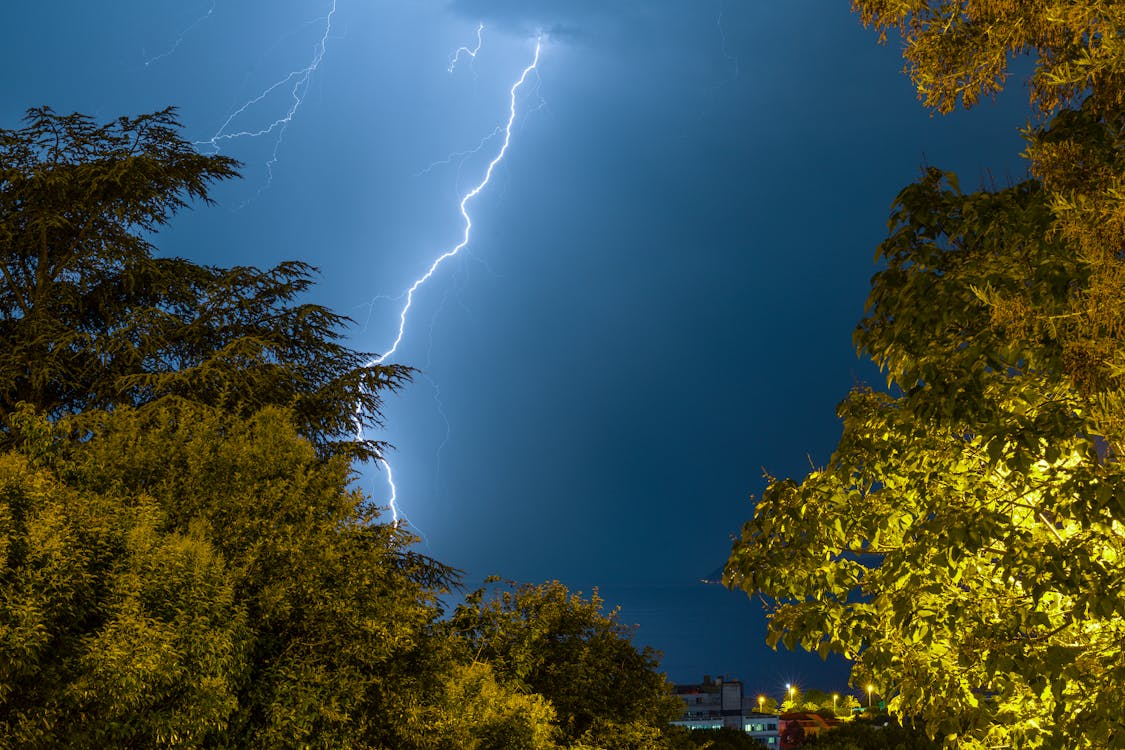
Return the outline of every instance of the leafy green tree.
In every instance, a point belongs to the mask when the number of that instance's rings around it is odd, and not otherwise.
[[[780,745],[790,748],[802,746],[806,739],[806,733],[802,724],[798,721],[781,722],[779,737]]]
[[[795,688],[787,691],[785,698],[781,704],[780,709],[782,713],[802,710],[805,702],[804,697],[804,693],[800,690]]]
[[[1119,459],[1125,436],[1125,297],[1125,203],[1119,187],[1125,175],[1120,134],[1125,118],[1125,57],[1118,39],[1125,12],[1119,3],[855,0],[864,22],[903,32],[908,65],[922,97],[941,112],[999,90],[1010,54],[1028,52],[1036,61],[1030,89],[1039,120],[1026,132],[1032,179],[1006,188],[963,194],[954,176],[931,169],[898,196],[856,343],[887,375],[889,394],[857,388],[839,408],[844,433],[830,461],[800,482],[772,479],[728,562],[727,583],[773,597],[770,641],[855,658],[854,684],[873,683],[895,714],[916,717],[928,732],[960,747],[1108,747],[1125,742],[1115,696],[1125,685],[1125,604],[1117,594],[1125,577],[1125,479]]]
[[[120,497],[81,492],[17,453],[0,454],[0,551],[3,561],[0,584],[0,747],[22,748],[127,746],[144,737],[147,745],[199,746],[237,710],[240,675],[245,672],[248,628],[246,609],[238,604],[221,555],[198,529],[162,533],[160,508],[149,498],[125,502]]]
[[[960,104],[967,108],[976,104],[982,96],[996,95],[1007,82],[1010,56],[1027,52],[1034,57],[1035,69],[1030,81],[1031,100],[1042,112],[1079,104],[1093,91],[1097,110],[1118,108],[1123,102],[1112,93],[1125,85],[1125,60],[1115,35],[1125,26],[1125,9],[1111,0],[1091,0],[1081,3],[1052,0],[1027,4],[1018,0],[972,3],[961,0],[852,0],[864,24],[875,26],[884,42],[888,31],[902,32],[907,69],[925,105],[945,114]]]
[[[439,614],[435,598],[451,579],[451,570],[409,551],[410,538],[394,527],[378,524],[376,515],[348,485],[351,470],[345,456],[324,459],[299,435],[289,413],[272,406],[247,419],[183,400],[166,400],[135,409],[125,407],[83,419],[83,440],[72,440],[69,419],[54,426],[21,410],[14,421],[19,451],[0,456],[0,652],[0,734],[12,747],[203,746],[427,747],[421,729],[403,719],[456,678],[454,651],[432,627]],[[469,715],[468,730],[483,732],[517,709],[510,701]],[[535,701],[525,699],[514,722],[544,733],[536,724]],[[462,696],[483,682],[461,679]]]
[[[341,317],[320,306],[295,302],[310,284],[311,266],[290,261],[271,269],[204,267],[179,258],[159,258],[148,238],[190,202],[207,202],[210,184],[236,176],[237,163],[226,157],[201,155],[180,136],[173,109],[99,125],[81,114],[63,116],[41,107],[28,111],[25,128],[0,131],[0,343],[0,428],[20,403],[27,403],[53,417],[125,404],[139,405],[171,394],[249,414],[268,404],[290,407],[302,433],[322,449],[369,457],[378,453],[378,443],[354,441],[357,418],[376,421],[382,392],[401,383],[409,371],[401,367],[366,365],[369,358],[340,344]]]
[[[777,699],[773,697],[765,696],[763,701],[760,703],[760,710],[764,713],[778,713],[779,707]],[[757,702],[755,706],[759,706]]]
[[[859,719],[850,722],[842,723],[826,732],[821,733],[806,740],[803,746],[820,750],[935,750],[940,746],[920,730],[902,726],[895,721],[882,719],[875,721]]]
[[[860,344],[886,371],[899,396],[858,389],[839,407],[845,430],[829,464],[801,482],[771,480],[728,563],[728,582],[775,598],[770,640],[855,658],[855,684],[873,683],[895,712],[920,717],[932,733],[978,743],[1101,743],[1116,734],[1117,714],[1106,699],[1121,683],[1125,604],[1112,593],[1125,573],[1125,546],[1121,523],[1125,472],[1099,448],[1100,425],[1052,350],[1010,337],[993,327],[981,288],[1017,288],[1048,298],[1078,273],[1062,241],[1048,238],[1049,210],[1033,184],[967,197],[936,172],[898,197],[892,234],[880,250],[888,266],[875,277],[867,317],[856,334]]]
[[[853,695],[849,694],[845,694],[840,696],[836,704],[836,716],[847,717],[852,715],[854,709],[860,708],[860,701]]]
[[[553,750],[559,747],[555,741],[558,732],[555,722],[555,713],[549,702],[540,695],[520,693],[498,682],[491,666],[485,661],[456,664],[446,673],[439,700],[420,707],[409,717],[417,747],[438,750]]]
[[[603,612],[603,601],[595,591],[588,601],[556,581],[504,590],[489,598],[483,588],[469,594],[448,620],[450,631],[465,639],[477,658],[491,663],[499,679],[547,699],[555,711],[562,738],[572,748],[649,749],[667,746],[668,722],[682,712],[682,702],[672,694],[664,676],[657,672],[657,655],[649,646],[639,650],[631,643],[632,629],[619,622],[617,611]]]
[[[948,113],[959,103],[970,108],[982,96],[995,95],[1007,82],[1009,60],[1015,55],[1032,60],[1035,68],[1027,84],[1033,109],[1033,122],[1025,132],[1030,171],[1041,187],[1052,217],[1049,233],[1065,241],[1067,255],[1080,270],[1063,291],[1047,299],[1014,286],[1002,291],[981,286],[994,326],[1012,336],[1052,349],[1077,387],[1090,398],[1086,408],[1096,411],[1101,435],[1120,453],[1125,435],[1125,400],[1121,379],[1125,371],[1125,347],[1121,346],[1125,317],[1120,291],[1125,279],[1125,193],[1119,187],[1125,179],[1125,153],[1120,135],[1125,123],[1125,58],[1118,38],[1125,25],[1125,6],[1111,0],[1068,0],[969,2],[958,0],[852,0],[863,21],[875,27],[884,41],[893,30],[901,33],[907,68],[925,105]]]
[[[678,750],[687,750],[697,748],[704,750],[762,750],[763,745],[748,734],[740,730],[728,727],[724,727],[716,729],[703,729],[683,730],[683,738],[677,738],[678,744],[673,745]]]
[[[816,688],[811,688],[804,691],[802,698],[805,703],[810,703],[817,706],[818,708],[827,704],[830,708],[832,704],[832,696],[824,691]]]

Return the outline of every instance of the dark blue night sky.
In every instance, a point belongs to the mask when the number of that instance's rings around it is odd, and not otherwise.
[[[537,73],[519,93],[510,149],[471,208],[472,242],[418,291],[396,359],[424,373],[385,410],[401,507],[423,539],[419,549],[463,570],[470,585],[492,574],[523,581],[558,579],[585,592],[595,586],[639,628],[636,640],[661,648],[671,679],[696,682],[705,673],[742,677],[753,690],[781,694],[785,682],[840,690],[847,665],[765,647],[763,608],[743,595],[696,582],[719,566],[764,484],[763,473],[798,476],[829,457],[840,429],[833,410],[854,383],[880,380],[851,344],[892,199],[927,164],[958,171],[965,187],[1022,178],[1020,129],[1028,117],[1022,85],[972,112],[934,118],[917,103],[895,42],[881,48],[840,0],[540,0],[418,0],[224,0],[44,0],[3,9],[1,127],[16,127],[25,108],[43,104],[106,118],[176,105],[191,140],[276,126],[264,135],[217,140],[223,151],[245,162],[244,179],[217,190],[218,205],[185,212],[155,239],[162,253],[224,265],[306,260],[322,271],[314,299],[354,318],[352,346],[378,355],[393,342],[402,291],[461,236],[457,204],[499,148],[510,87],[543,39]],[[371,466],[359,482],[376,503],[385,503],[387,485]],[[477,24],[484,24],[480,52],[448,71],[455,49],[475,45]]]

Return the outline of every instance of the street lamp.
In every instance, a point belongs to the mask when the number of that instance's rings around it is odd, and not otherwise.
[[[873,685],[869,684],[866,687],[868,693],[869,699],[869,710],[872,706],[872,697]]]
[[[839,696],[838,693],[833,693],[833,711],[834,715],[836,713],[837,705],[837,701]]]
[[[759,713],[764,713],[763,707],[765,698],[763,695],[759,695],[758,697]]]

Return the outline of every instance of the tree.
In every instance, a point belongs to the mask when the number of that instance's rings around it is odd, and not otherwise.
[[[1007,83],[1009,58],[1016,55],[1033,58],[1034,71],[1028,83],[1034,121],[1024,134],[1029,146],[1024,154],[1053,217],[1048,232],[1066,242],[1068,256],[1081,269],[1065,291],[1051,298],[1045,307],[1015,287],[1002,294],[984,288],[993,324],[1010,335],[1048,345],[1061,358],[1065,371],[1090,399],[1088,407],[1097,411],[1102,436],[1120,452],[1125,434],[1125,404],[1121,379],[1125,371],[1125,309],[1119,293],[1125,276],[1125,193],[1118,188],[1125,178],[1125,151],[1119,134],[1125,126],[1125,57],[1118,42],[1119,30],[1125,27],[1125,6],[1109,0],[1024,2],[1017,0],[981,3],[956,0],[852,0],[864,23],[876,27],[882,41],[895,29],[902,34],[908,70],[924,103],[943,114],[958,105],[973,106],[982,95],[994,95]]]
[[[918,729],[906,728],[884,717],[877,723],[869,720],[861,719],[841,724],[810,738],[804,743],[804,747],[830,750],[936,750],[939,746]]]
[[[765,696],[764,699],[760,704],[760,710],[764,713],[777,713],[779,709],[779,705],[777,699],[773,697]]]
[[[0,748],[97,747],[132,745],[142,736],[148,745],[179,743],[197,747],[237,709],[240,676],[246,667],[247,613],[237,602],[221,555],[198,530],[162,531],[160,509],[147,497],[128,502],[116,496],[82,492],[17,452],[0,455],[0,554],[4,561],[0,583]]]
[[[407,549],[412,540],[396,527],[376,524],[376,514],[348,485],[350,470],[346,457],[320,458],[285,411],[272,406],[247,419],[181,399],[135,408],[124,407],[83,420],[83,440],[73,440],[68,419],[54,425],[24,409],[13,420],[18,451],[0,455],[0,736],[13,747],[208,746],[430,747],[424,729],[400,719],[433,702],[452,679],[464,694],[487,689],[485,679],[457,679],[453,649],[434,630],[438,595],[452,581],[452,571]],[[499,701],[467,716],[465,732],[480,732],[520,708],[512,723],[542,735],[551,725],[536,718],[534,701]]]
[[[759,750],[763,747],[760,742],[741,730],[728,727],[722,727],[717,729],[700,729],[684,730],[679,744],[674,746],[678,749],[688,750],[694,748],[699,748],[705,750]]]
[[[860,708],[860,702],[853,694],[844,694],[838,699],[835,712],[837,716],[850,717],[854,710]]]
[[[910,71],[925,101],[942,112],[999,90],[1009,53],[1032,53],[1037,63],[1030,90],[1040,120],[1026,132],[1032,179],[1003,189],[962,194],[954,176],[932,169],[898,195],[856,344],[887,374],[889,394],[857,388],[839,408],[844,434],[827,465],[798,481],[772,479],[727,563],[726,582],[773,598],[770,641],[853,657],[853,683],[874,684],[896,714],[918,718],[929,733],[961,746],[1120,747],[1125,735],[1113,697],[1125,684],[1125,605],[1116,594],[1125,578],[1125,479],[1119,459],[1125,436],[1125,302],[1120,293],[1125,273],[1125,206],[1119,186],[1125,174],[1120,133],[1125,119],[1125,60],[1116,41],[1125,19],[1121,4],[856,0],[862,17],[881,31],[902,30]]]
[[[682,712],[682,702],[672,694],[664,676],[656,672],[657,655],[649,646],[639,650],[631,643],[632,630],[619,622],[617,610],[603,613],[603,600],[594,592],[588,601],[556,581],[504,590],[489,598],[483,588],[469,594],[448,620],[449,631],[465,639],[476,658],[491,663],[499,679],[545,698],[553,706],[562,738],[574,748],[636,749],[665,747],[668,722]]]
[[[377,423],[382,393],[402,383],[410,370],[397,366],[368,364],[371,358],[340,344],[340,328],[347,320],[322,307],[294,302],[309,286],[312,267],[292,261],[271,269],[206,267],[178,258],[157,258],[148,237],[191,201],[207,202],[210,183],[236,176],[237,163],[227,157],[199,155],[179,134],[173,109],[98,126],[81,114],[63,116],[41,107],[29,110],[24,129],[0,131],[0,253],[4,261],[0,284],[0,428],[22,401],[54,417],[124,404],[139,405],[173,394],[249,415],[266,404],[290,407],[302,433],[322,450],[347,452],[362,457],[378,456],[379,443],[354,441],[357,419]]]
[[[540,695],[522,693],[501,684],[488,663],[478,661],[465,664],[456,664],[445,675],[445,681],[438,701],[420,707],[410,720],[420,741],[418,746],[437,750],[555,750],[557,731],[554,711],[549,702]]]
[[[780,711],[783,713],[803,710],[805,702],[803,691],[796,687],[792,687],[786,693],[785,698],[780,707]]]
[[[658,673],[651,650],[637,651],[628,641],[629,630],[601,611],[601,600],[572,597],[557,584],[522,588],[512,607],[460,608],[451,621],[478,627],[463,635],[442,621],[438,597],[455,582],[455,572],[408,549],[412,539],[397,527],[377,524],[377,512],[347,486],[351,471],[346,456],[320,457],[285,410],[270,406],[247,418],[180,398],[51,421],[25,407],[13,414],[11,445],[0,457],[0,747],[336,747],[417,750],[555,750],[561,741],[574,750],[665,747],[668,718],[680,705]]]
[[[779,739],[782,746],[789,748],[802,747],[806,738],[806,733],[804,728],[799,721],[789,721],[784,723],[782,730],[781,728]]]
[[[967,197],[936,172],[899,195],[892,234],[879,250],[888,265],[874,278],[868,314],[856,336],[861,346],[885,369],[898,396],[857,388],[841,406],[844,433],[828,465],[798,482],[772,479],[728,562],[728,582],[774,598],[770,640],[855,658],[854,682],[873,683],[897,713],[922,718],[929,732],[976,742],[1010,741],[1020,745],[1101,743],[1116,735],[1118,716],[1107,697],[1121,685],[1125,604],[1109,593],[1125,575],[1122,524],[1125,472],[1099,448],[1099,424],[1052,349],[996,331],[980,289],[1016,289],[1048,300],[1080,275],[1063,241],[1045,238],[1050,213],[1034,183]]]

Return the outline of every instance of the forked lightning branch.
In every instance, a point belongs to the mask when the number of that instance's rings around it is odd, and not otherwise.
[[[267,164],[267,181],[258,193],[269,187],[285,133],[304,102],[312,78],[326,57],[337,7],[336,0],[332,0],[324,20],[324,26],[308,63],[274,82],[233,110],[213,135],[195,143],[199,148],[217,153],[222,146],[241,139],[269,138],[274,142]],[[473,200],[487,188],[497,167],[505,157],[510,145],[521,91],[537,71],[542,45],[541,36],[536,41],[531,61],[521,72],[509,89],[507,121],[483,139],[478,147],[467,153],[476,153],[498,134],[503,136],[499,148],[489,162],[479,182],[461,197],[458,206],[463,228],[460,239],[455,245],[440,253],[397,299],[404,300],[398,316],[397,330],[390,346],[379,356],[367,363],[368,366],[381,364],[396,353],[406,334],[409,315],[414,302],[416,292],[431,279],[444,262],[458,255],[470,243],[473,224],[469,208]],[[248,127],[239,127],[239,122],[248,117],[251,109],[280,93],[285,94],[288,101],[279,113],[264,124]],[[474,61],[482,51],[484,26],[480,24],[476,30],[474,47],[460,46],[450,57],[448,70],[452,73],[463,60]],[[396,487],[391,466],[385,459],[380,459],[381,467],[385,472],[389,489],[388,507],[396,524],[400,521]],[[356,408],[357,437],[363,438],[362,416]],[[181,37],[212,14],[214,5],[206,16],[196,21]],[[166,56],[169,52],[151,60]]]

